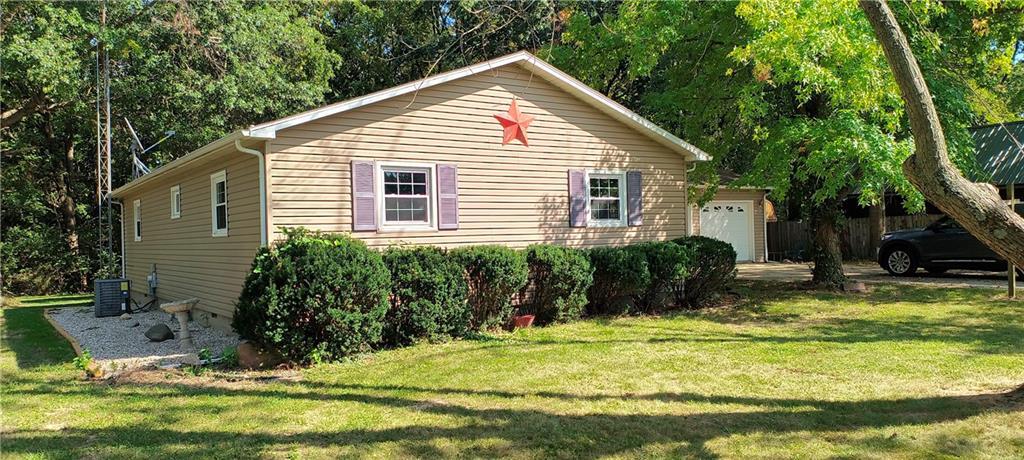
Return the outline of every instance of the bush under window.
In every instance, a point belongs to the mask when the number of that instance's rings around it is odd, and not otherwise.
[[[304,363],[336,360],[357,353],[370,351],[372,345],[380,340],[390,285],[389,276],[379,253],[369,249],[363,243],[348,236],[311,233],[302,229],[286,230],[286,238],[269,248],[260,249],[251,267],[238,302],[232,325],[241,337],[277,350],[292,361]]]
[[[530,245],[526,250],[526,258],[529,269],[529,278],[526,295],[529,300],[524,311],[536,314],[535,323],[541,325],[578,319],[582,314],[587,303],[587,292],[593,281],[593,271],[589,260],[583,251],[562,246],[544,244]]]
[[[588,251],[591,264],[594,270],[593,281],[588,293],[587,315],[618,314],[628,313],[634,310],[636,298],[646,293],[651,282],[651,277],[645,252],[633,246],[623,247],[599,247]]]
[[[398,247],[390,248],[383,253],[384,262],[391,274],[392,282],[391,306],[386,316],[383,338],[385,344],[391,346],[405,346],[422,339],[436,340],[464,336],[470,329],[470,311],[467,301],[467,286],[462,265],[452,258],[445,250],[436,247],[423,246],[410,248]]]
[[[463,266],[468,285],[468,301],[471,311],[470,327],[477,330],[502,326],[508,323],[514,311],[511,298],[526,285],[528,271],[524,253],[501,245],[482,245],[465,247],[452,250],[450,254]]]
[[[689,249],[693,255],[694,259],[686,278],[684,298],[686,305],[692,308],[703,306],[721,296],[736,277],[736,252],[730,244],[716,239],[700,236],[690,236],[673,240],[678,244]]]
[[[650,282],[637,299],[637,307],[649,312],[661,310],[677,302],[677,298],[683,287],[683,282],[692,261],[692,257],[690,249],[669,241],[667,242],[646,242],[633,245],[634,250],[639,251],[644,254],[650,275]]]

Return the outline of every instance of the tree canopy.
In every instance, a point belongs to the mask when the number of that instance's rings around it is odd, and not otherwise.
[[[910,153],[909,131],[899,95],[866,19],[852,0],[705,2],[602,2],[466,0],[425,1],[281,2],[230,0],[219,2],[133,0],[107,3],[106,28],[99,30],[100,2],[8,2],[0,15],[3,73],[0,77],[3,209],[0,261],[7,293],[82,289],[88,275],[101,276],[111,257],[96,249],[95,194],[95,39],[110,50],[115,128],[115,183],[124,183],[129,176],[128,139],[122,119],[127,118],[148,144],[170,129],[177,133],[142,159],[150,165],[160,165],[237,128],[367,93],[522,49],[532,50],[574,76],[714,155],[714,161],[700,166],[692,181],[711,185],[699,199],[709,199],[721,171],[740,173],[745,184],[772,186],[776,201],[788,198],[806,215],[835,230],[839,198],[855,190],[864,204],[875,202],[885,190],[897,192],[917,207],[922,201],[898,167]],[[907,30],[944,122],[953,156],[964,170],[972,167],[967,126],[1023,117],[1024,107],[1024,0],[957,2],[921,1],[893,4]]]

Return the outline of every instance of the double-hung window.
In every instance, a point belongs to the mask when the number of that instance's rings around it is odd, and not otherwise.
[[[176,219],[180,218],[181,214],[181,201],[180,186],[176,185],[170,188],[170,219]]]
[[[433,168],[426,166],[379,165],[379,176],[382,189],[381,221],[384,227],[433,227],[433,221]]]
[[[626,224],[625,217],[625,173],[618,173],[592,172],[588,174],[587,190],[589,213],[589,223],[593,226],[621,226]]]
[[[211,180],[211,204],[212,236],[226,236],[228,233],[228,216],[227,193],[227,184],[225,171],[220,171],[210,176]]]
[[[142,229],[141,206],[141,200],[133,200],[133,215],[134,223],[133,227],[134,235],[134,241],[142,241]]]

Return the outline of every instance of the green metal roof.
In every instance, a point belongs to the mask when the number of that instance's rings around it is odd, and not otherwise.
[[[997,185],[1018,184],[1024,184],[1024,121],[989,125],[972,128],[971,133],[974,139],[978,165],[987,177],[978,178]]]

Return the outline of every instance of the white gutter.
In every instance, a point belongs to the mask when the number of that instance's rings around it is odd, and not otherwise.
[[[148,182],[156,177],[161,173],[179,168],[212,152],[218,149],[228,145],[233,141],[247,137],[242,131],[236,131],[201,147],[160,167],[153,169],[150,173],[121,186],[111,192],[111,197],[120,197],[126,192]]]
[[[234,139],[235,148],[240,152],[255,155],[258,159],[259,204],[260,212],[260,232],[261,246],[265,246],[268,244],[267,225],[268,217],[266,180],[265,157],[265,153],[258,150],[245,147],[242,145],[239,139]]]
[[[120,226],[120,245],[121,247],[120,252],[121,278],[126,278],[125,242],[124,221],[124,207],[122,202],[118,199],[111,198],[111,204],[116,205],[120,208],[119,218]]]

